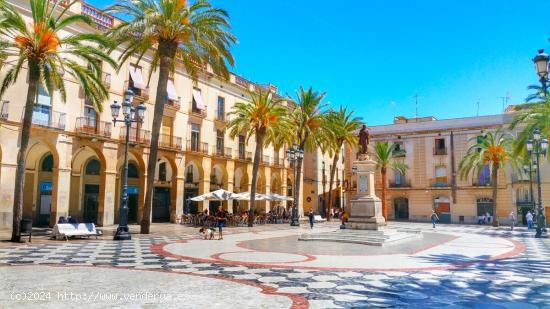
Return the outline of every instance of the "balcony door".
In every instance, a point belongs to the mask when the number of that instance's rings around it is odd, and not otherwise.
[[[39,85],[34,107],[33,112],[33,116],[32,120],[33,124],[36,124],[45,126],[49,126],[51,118],[51,98],[46,89],[41,85]]]
[[[191,124],[191,150],[194,151],[199,151],[200,141],[200,125],[196,124]]]
[[[245,137],[244,135],[240,135],[238,136],[239,142],[238,140],[239,150],[239,158],[244,160],[245,158]]]
[[[83,127],[85,130],[89,130],[94,132],[92,133],[96,133],[95,130],[97,127],[97,123],[98,119],[96,111],[92,104],[90,100],[86,99],[85,102],[84,110]]]
[[[216,153],[219,154],[223,154],[224,148],[224,132],[221,130],[217,130],[216,133]]]

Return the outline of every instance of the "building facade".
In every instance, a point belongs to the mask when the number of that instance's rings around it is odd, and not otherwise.
[[[328,206],[329,191],[332,191],[332,204],[334,208],[342,208],[345,204],[343,187],[344,179],[344,161],[345,163],[344,149],[342,149],[339,160],[337,161],[335,174],[332,185],[330,187],[330,173],[333,163],[333,158],[320,150],[305,153],[303,167],[304,172],[303,183],[303,208],[306,212],[312,209],[316,214],[320,214],[326,216],[324,209]]]
[[[146,57],[139,62],[132,57],[117,70],[103,64],[103,80],[109,91],[109,100],[103,103],[103,111],[96,111],[84,97],[78,83],[68,75],[64,75],[67,91],[67,102],[63,104],[58,93],[49,93],[40,87],[33,113],[33,123],[26,164],[23,217],[32,219],[35,226],[52,226],[60,216],[72,216],[81,221],[110,225],[118,221],[122,169],[126,131],[123,125],[113,125],[109,106],[113,101],[122,102],[124,92],[129,89],[135,93],[134,104],[145,103],[147,110],[143,124],[131,127],[129,137],[131,143],[129,154],[129,222],[140,222],[143,207],[146,177],[154,177],[154,194],[152,216],[153,222],[175,222],[183,212],[193,213],[218,206],[217,202],[187,202],[188,198],[221,188],[235,192],[249,191],[252,177],[252,158],[255,147],[254,138],[247,140],[245,136],[230,138],[225,129],[231,111],[235,103],[249,100],[248,92],[260,87],[268,87],[276,92],[276,87],[259,85],[232,73],[228,81],[219,79],[209,66],[202,68],[198,81],[194,82],[179,64],[166,89],[169,103],[164,107],[156,175],[146,175],[154,104],[158,74],[154,72],[150,81],[145,80],[151,70],[150,59]],[[10,88],[2,99],[0,118],[0,228],[11,226],[16,159],[27,84],[23,71],[15,85]],[[292,195],[294,178],[288,163],[285,159],[285,150],[268,147],[263,150],[257,192]],[[69,10],[91,16],[97,27],[82,26],[60,36],[82,32],[102,31],[113,26],[118,20],[83,2],[78,2]],[[223,202],[223,207],[230,212],[248,210],[247,202]],[[29,1],[11,0],[30,23]],[[272,205],[268,202],[258,202],[259,212],[268,211]],[[118,60],[121,50],[115,50],[111,56]],[[289,107],[293,103],[284,101],[283,105]]]
[[[377,196],[381,197],[381,187],[386,185],[387,189],[386,203],[390,220],[428,221],[433,209],[439,214],[441,222],[466,223],[476,223],[479,215],[489,213],[494,216],[492,209],[493,204],[490,175],[488,169],[481,172],[479,176],[471,175],[464,180],[459,177],[458,167],[469,146],[477,142],[477,138],[488,130],[507,129],[514,115],[508,113],[500,115],[438,120],[433,117],[413,118],[397,117],[392,125],[370,126],[371,144],[380,141],[389,141],[397,144],[394,154],[395,159],[407,164],[409,168],[405,175],[389,169],[387,176],[387,184],[382,184],[379,172],[376,178]],[[515,211],[519,222],[523,224],[525,211],[534,209],[529,178],[526,174],[513,170],[508,164],[505,169],[501,169],[498,176],[497,215],[501,222],[508,222],[509,212]],[[547,219],[550,212],[550,168],[547,160],[543,158],[541,171],[542,183],[542,197]],[[351,162],[355,157],[356,150],[348,147],[347,154],[350,164],[346,164],[346,173],[352,180],[348,188],[351,192],[356,184],[351,169]],[[533,186],[533,194],[536,201],[536,182]]]

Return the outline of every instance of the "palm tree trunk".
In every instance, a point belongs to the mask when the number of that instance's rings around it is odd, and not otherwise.
[[[332,185],[334,181],[335,171],[336,173],[336,167],[339,157],[339,152],[336,152],[333,158],[333,162],[331,167],[329,179],[328,203],[327,217],[327,221],[330,221],[331,219],[332,199]]]
[[[25,179],[25,159],[30,137],[30,133],[32,122],[33,109],[40,79],[40,72],[38,62],[30,60],[29,63],[29,82],[22,125],[20,141],[20,147],[18,152],[14,191],[13,217],[11,242],[20,242],[20,233],[23,208],[23,190]]]
[[[175,56],[177,45],[172,43],[160,42],[158,47],[160,56],[159,77],[156,94],[152,126],[150,152],[148,158],[145,200],[141,225],[141,234],[149,234],[150,230],[152,211],[154,177],[156,172],[158,145],[160,130],[162,122],[164,107],[167,102],[167,86],[171,64]]]
[[[499,222],[497,214],[497,197],[498,183],[497,185],[498,177],[498,169],[499,167],[496,163],[492,170],[491,177],[492,192],[493,206],[493,224],[494,228],[499,226]]]
[[[262,132],[256,132],[256,145],[254,157],[252,175],[250,197],[250,207],[248,219],[248,226],[251,227],[253,226],[255,214],[255,197],[258,177],[259,165],[261,158],[261,152],[263,147],[264,133]]]
[[[387,208],[386,203],[386,195],[387,187],[386,189],[387,175],[387,169],[384,167],[381,168],[382,184],[382,192],[381,196],[382,202],[382,213],[386,221],[388,220]]]

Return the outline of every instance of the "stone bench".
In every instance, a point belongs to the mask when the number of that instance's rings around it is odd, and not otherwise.
[[[67,241],[69,237],[76,236],[88,236],[86,237],[95,236],[97,240],[97,238],[101,233],[95,227],[94,223],[80,223],[76,224],[68,223],[60,223],[55,225],[53,230],[53,234],[56,239],[61,239],[65,238]]]

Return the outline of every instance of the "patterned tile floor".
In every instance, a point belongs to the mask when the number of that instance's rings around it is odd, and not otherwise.
[[[513,239],[525,245],[525,251],[514,257],[481,263],[455,269],[407,272],[389,271],[383,272],[317,270],[294,268],[271,268],[200,262],[158,255],[151,250],[152,245],[195,239],[196,235],[144,237],[126,242],[116,242],[105,240],[96,240],[72,242],[52,242],[0,248],[0,266],[9,267],[23,264],[29,265],[98,266],[142,270],[157,270],[187,273],[213,278],[224,278],[269,287],[280,293],[294,294],[307,299],[310,308],[356,308],[379,307],[436,308],[550,308],[550,239],[533,239],[534,232],[518,228],[513,233],[505,228],[496,229],[486,226],[438,225],[436,232],[445,233],[466,233]],[[459,252],[451,254],[430,257],[432,263],[469,261]],[[399,223],[392,222],[390,226],[409,227],[434,232],[430,225],[418,223]],[[224,308],[231,308],[231,299],[227,299]],[[136,282],[136,278],[128,278],[128,282]],[[337,258],[346,259],[345,255]]]

